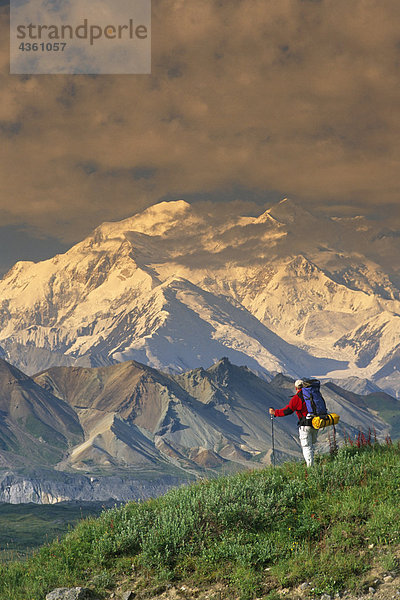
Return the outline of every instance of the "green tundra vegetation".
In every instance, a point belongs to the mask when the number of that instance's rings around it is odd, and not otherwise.
[[[25,558],[37,547],[63,536],[70,530],[72,525],[89,516],[98,516],[105,507],[109,508],[115,503],[91,502],[61,502],[53,505],[25,504],[14,504],[0,503],[0,561]]]
[[[0,600],[43,600],[47,592],[57,587],[89,586],[105,599],[113,589],[135,589],[138,599],[160,591],[170,583],[211,586],[217,582],[222,583],[229,599],[229,588],[244,600],[256,597],[277,598],[280,590],[306,581],[311,583],[314,595],[347,590],[361,592],[371,584],[372,570],[378,563],[383,571],[394,573],[398,568],[397,558],[400,545],[400,447],[388,439],[386,444],[376,444],[360,435],[357,443],[319,457],[315,466],[307,470],[302,463],[290,463],[201,482],[172,490],[163,497],[141,503],[131,503],[105,511],[97,518],[84,519],[62,539],[44,546],[23,562],[3,562],[0,566]]]

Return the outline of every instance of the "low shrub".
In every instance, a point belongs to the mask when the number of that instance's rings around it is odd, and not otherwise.
[[[25,562],[0,565],[0,600],[41,600],[50,589],[70,585],[92,585],[101,593],[118,583],[119,578],[150,577],[159,582],[194,578],[198,581],[221,581],[238,589],[243,599],[250,599],[266,586],[271,596],[271,580],[277,585],[294,585],[306,579],[313,582],[315,589],[331,593],[345,587],[356,587],[360,575],[369,568],[373,557],[369,549],[370,544],[388,546],[387,564],[394,565],[394,545],[400,543],[400,507],[398,500],[400,477],[400,451],[397,445],[366,444],[346,448],[320,458],[314,468],[306,469],[301,463],[288,463],[280,467],[243,473],[172,490],[163,497],[143,503],[132,503],[103,512],[99,518],[85,519],[62,540],[45,546]]]

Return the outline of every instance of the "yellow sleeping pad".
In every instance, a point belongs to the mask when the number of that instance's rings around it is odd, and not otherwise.
[[[312,419],[312,425],[314,429],[318,429],[323,428],[330,426],[335,425],[339,422],[340,417],[336,414],[335,413],[331,413],[323,417],[321,417],[317,416]]]

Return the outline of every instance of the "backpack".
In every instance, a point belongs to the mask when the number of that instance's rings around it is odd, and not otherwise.
[[[314,416],[324,416],[328,414],[327,408],[323,397],[320,391],[320,381],[316,379],[303,379],[302,395],[307,407],[308,414]]]

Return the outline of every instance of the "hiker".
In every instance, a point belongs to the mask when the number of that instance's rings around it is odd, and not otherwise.
[[[313,465],[314,459],[314,446],[317,440],[318,431],[311,426],[310,419],[306,419],[308,412],[307,407],[304,399],[302,390],[303,386],[303,380],[296,380],[295,385],[296,393],[290,400],[288,405],[282,409],[269,408],[269,413],[275,417],[283,417],[292,414],[296,412],[299,420],[298,424],[299,430],[299,438],[304,458],[308,467]]]

